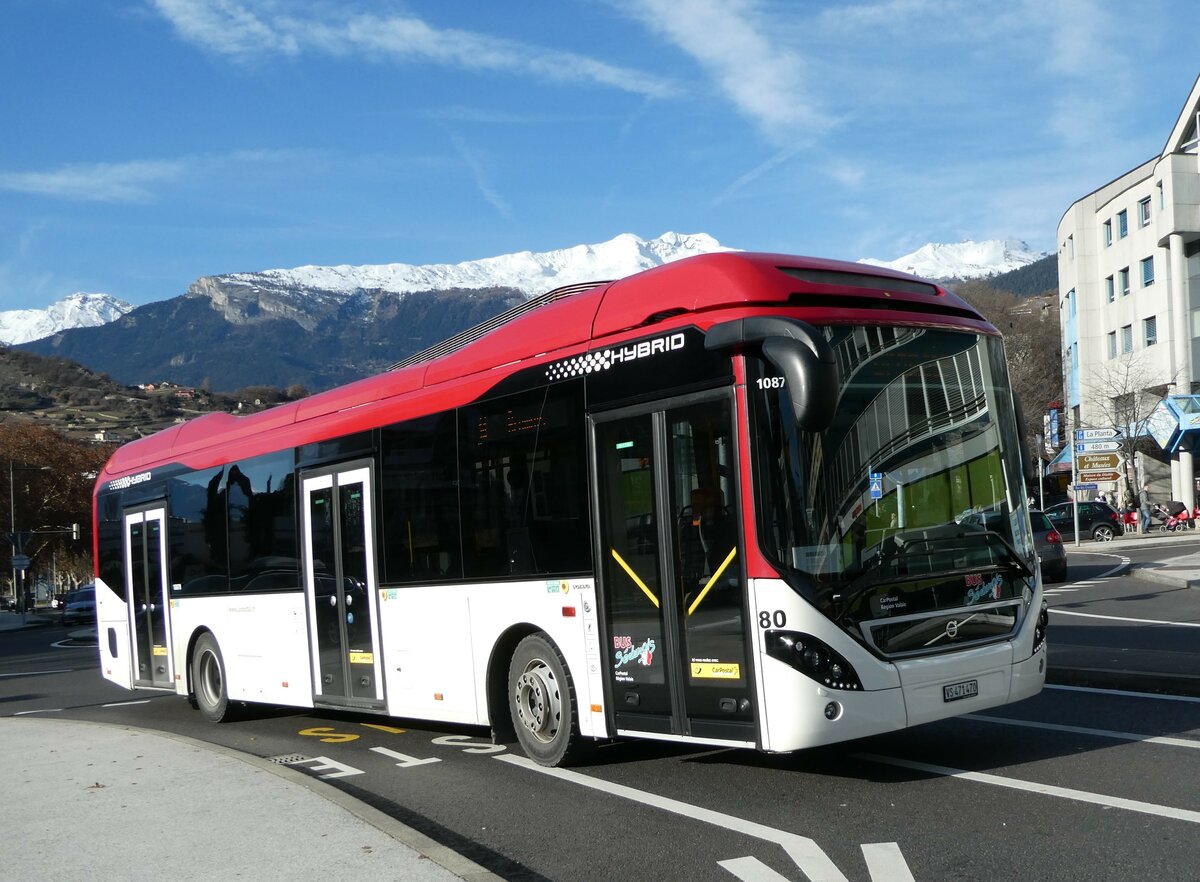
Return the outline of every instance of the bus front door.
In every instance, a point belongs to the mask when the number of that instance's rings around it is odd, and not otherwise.
[[[752,671],[748,663],[745,577],[741,558],[740,511],[731,396],[691,398],[673,407],[622,412],[593,420],[596,480],[599,496],[599,553],[608,646],[606,672],[617,731],[670,734],[741,744],[755,743]]]
[[[125,514],[126,595],[132,650],[133,685],[160,688],[175,688],[170,649],[169,606],[165,529],[166,517],[163,507]]]
[[[381,657],[378,648],[377,586],[374,541],[374,511],[370,465],[364,465],[305,475],[302,480],[305,584],[312,663],[314,701],[317,705],[362,708],[382,707]]]

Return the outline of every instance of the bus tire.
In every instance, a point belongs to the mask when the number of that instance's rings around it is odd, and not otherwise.
[[[508,698],[512,721],[519,743],[527,756],[542,765],[551,767],[566,764],[577,759],[586,750],[578,730],[577,709],[572,678],[558,649],[542,632],[526,636],[514,650],[508,677]]]
[[[195,706],[206,720],[216,723],[227,721],[232,718],[227,688],[226,669],[218,642],[211,633],[206,632],[197,639],[192,658],[192,683]]]

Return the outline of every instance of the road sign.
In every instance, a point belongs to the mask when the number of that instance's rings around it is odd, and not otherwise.
[[[1074,434],[1076,441],[1096,441],[1116,438],[1119,434],[1116,429],[1108,428],[1088,428],[1086,429],[1077,429]]]
[[[882,498],[883,493],[882,488],[882,473],[870,473],[870,498],[875,499]]]
[[[1098,483],[1077,483],[1071,486],[1076,490],[1094,490],[1098,489]]]
[[[1098,470],[1080,471],[1079,477],[1085,481],[1098,482],[1111,482],[1120,480],[1122,476],[1122,472],[1115,470],[1104,471]]]
[[[1116,441],[1089,441],[1075,444],[1075,450],[1076,454],[1091,453],[1114,452],[1119,450],[1121,445]]]
[[[30,566],[31,560],[29,556],[21,554],[14,554],[11,559],[13,568],[17,570],[25,570]]]
[[[1111,470],[1120,468],[1123,461],[1120,453],[1101,453],[1097,454],[1081,454],[1077,456],[1078,465],[1080,470],[1098,469]]]

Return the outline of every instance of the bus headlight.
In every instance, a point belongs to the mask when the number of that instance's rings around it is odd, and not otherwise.
[[[849,690],[862,690],[862,684],[856,672],[847,660],[823,642],[812,636],[801,632],[778,630],[767,630],[764,636],[765,650],[768,655],[786,664],[824,686],[834,689]]]
[[[1043,600],[1037,622],[1035,626],[1033,652],[1037,652],[1042,647],[1045,642],[1049,619],[1048,616],[1048,604]]]

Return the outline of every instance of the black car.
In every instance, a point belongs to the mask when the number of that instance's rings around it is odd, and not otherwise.
[[[1124,533],[1122,517],[1112,506],[1105,502],[1090,501],[1079,503],[1079,520],[1080,538],[1090,538],[1096,541],[1109,541]],[[1068,502],[1046,508],[1045,513],[1065,541],[1075,539],[1074,503]]]

